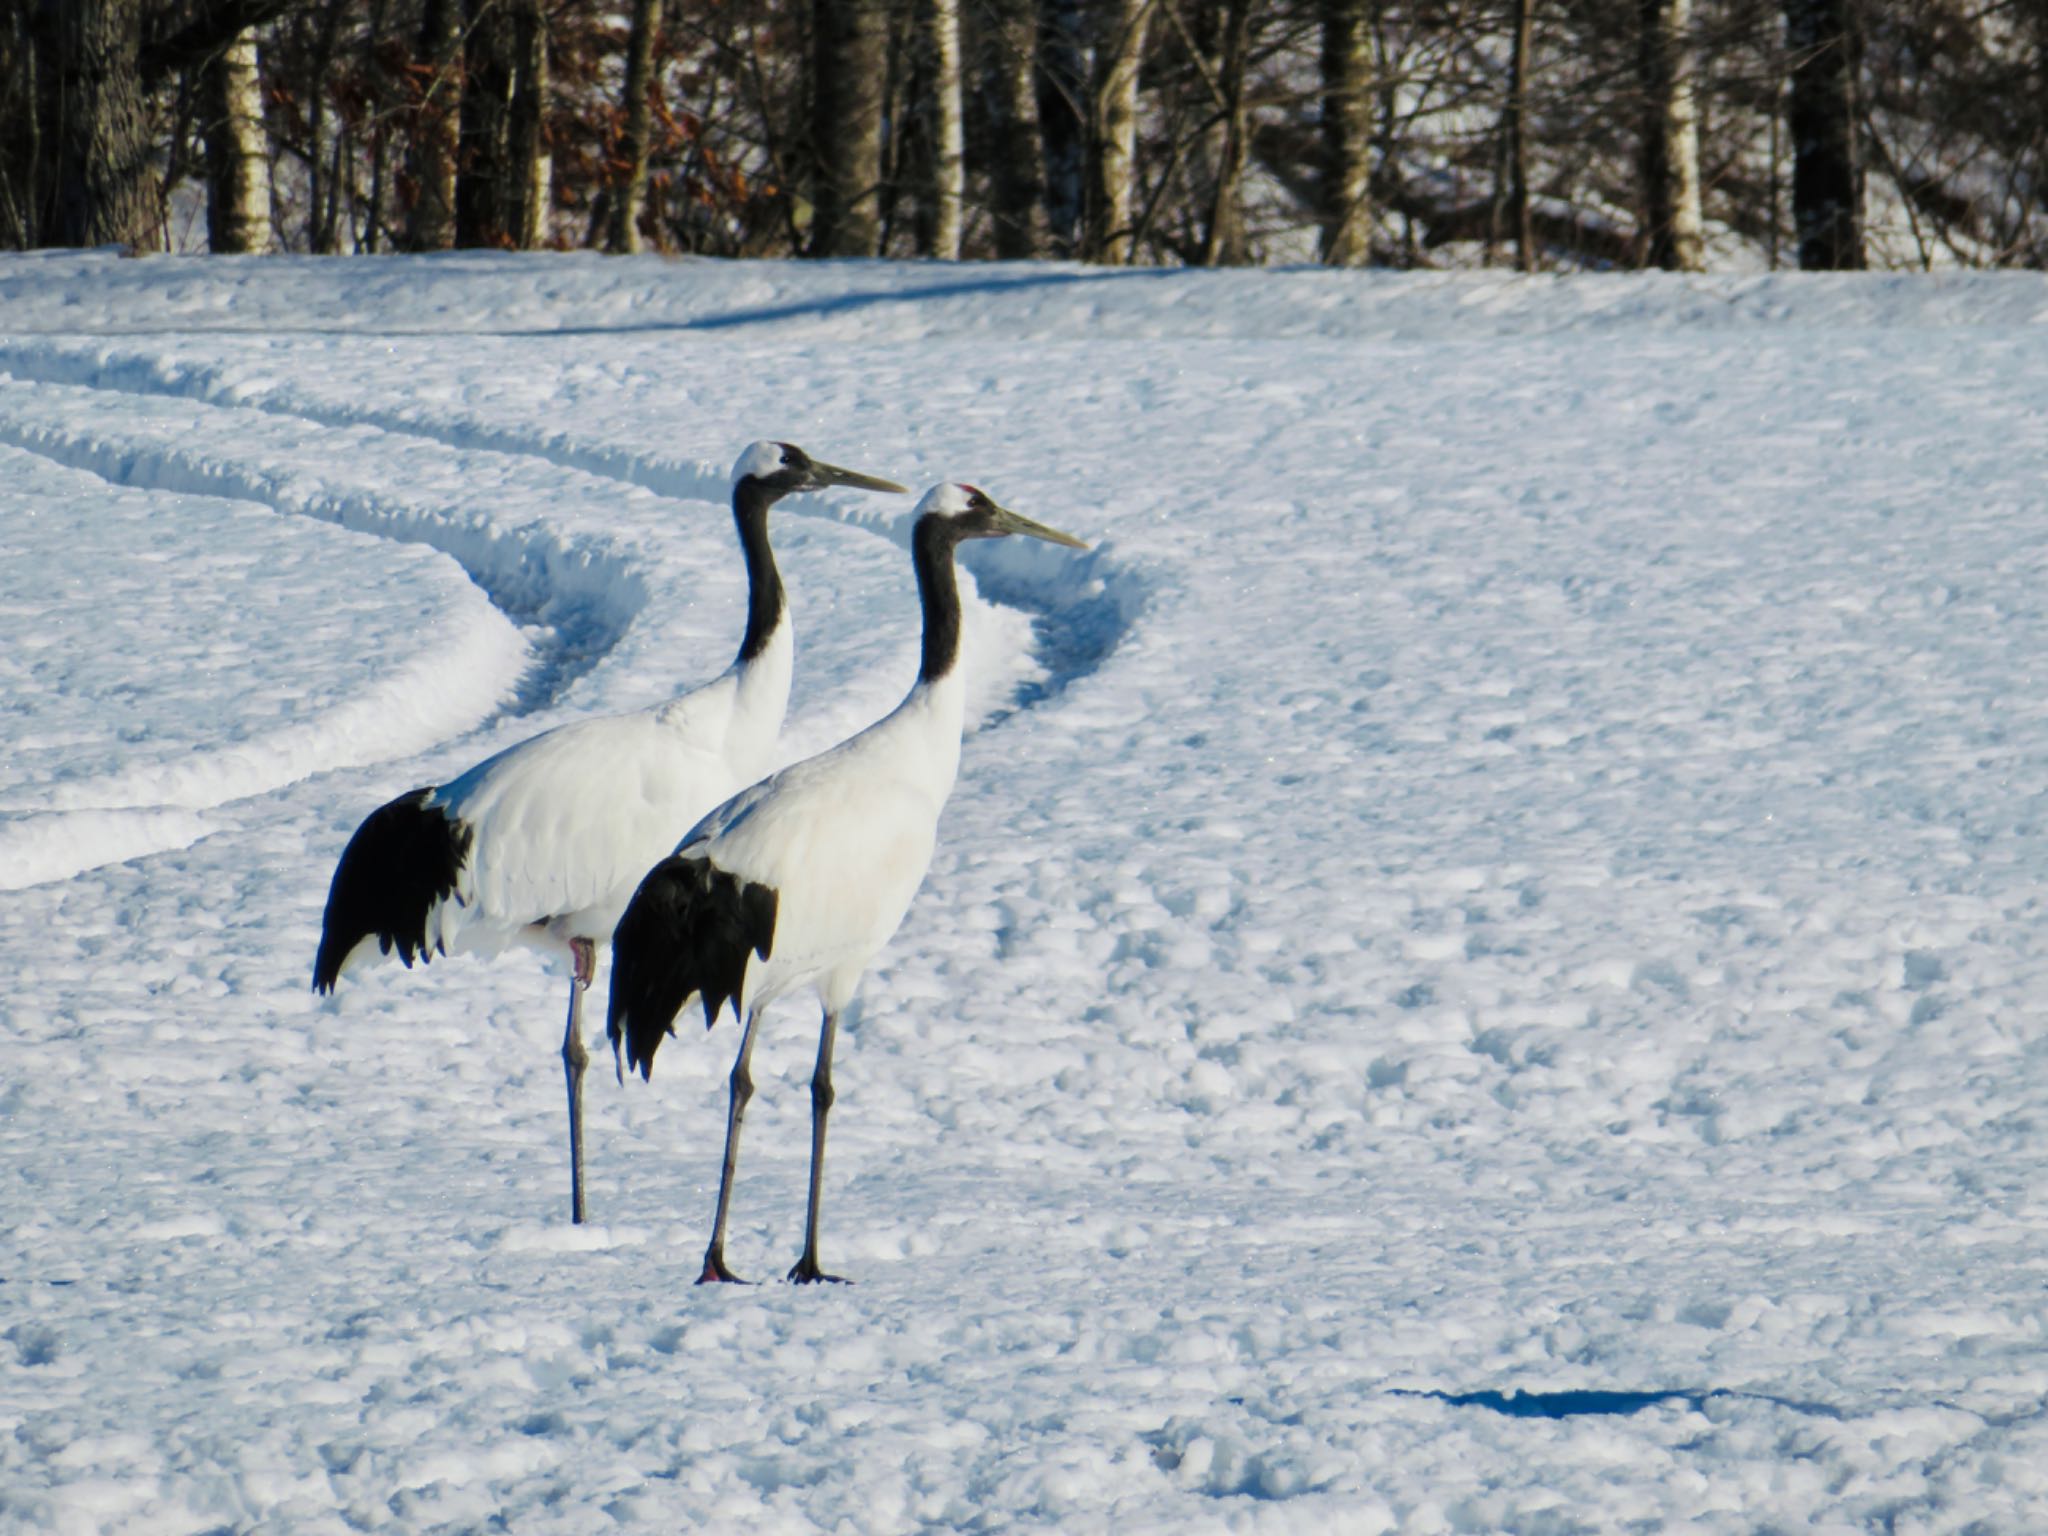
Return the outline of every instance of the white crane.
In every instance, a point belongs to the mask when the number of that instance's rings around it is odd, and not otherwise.
[[[701,815],[768,768],[786,708],[795,648],[768,531],[769,508],[788,494],[840,486],[901,493],[900,484],[818,462],[788,443],[756,442],[743,451],[733,470],[732,507],[749,579],[748,621],[736,661],[715,680],[652,709],[572,723],[522,741],[443,785],[412,790],[370,814],[351,837],[332,878],[313,975],[314,991],[330,993],[345,967],[374,953],[397,953],[405,965],[457,951],[493,953],[515,943],[568,957],[572,973],[563,1055],[568,1091],[573,1222],[585,1221],[580,1088],[588,1058],[581,1031],[581,997],[594,976],[596,959],[642,875]]]
[[[917,682],[896,710],[846,742],[780,771],[718,806],[641,883],[616,928],[607,1030],[614,1049],[647,1078],[658,1045],[692,995],[701,997],[707,1029],[729,1000],[744,1026],[730,1080],[729,1116],[713,1232],[699,1283],[733,1280],[723,1249],[742,1118],[753,1088],[749,1063],[761,1011],[776,999],[803,986],[814,989],[823,1007],[822,1031],[812,1082],[812,1145],[804,1249],[788,1278],[799,1283],[833,1279],[818,1264],[819,1208],[826,1121],[833,1099],[831,1062],[837,1026],[871,960],[898,928],[931,862],[939,816],[956,778],[963,724],[964,684],[957,667],[961,616],[954,565],[955,548],[966,539],[1022,534],[1085,550],[1084,542],[1008,510],[971,485],[941,484],[927,493],[918,506],[911,547],[923,612],[922,662]]]

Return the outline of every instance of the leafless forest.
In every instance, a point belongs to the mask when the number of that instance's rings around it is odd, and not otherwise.
[[[2041,191],[2048,176],[2048,0],[0,0],[0,247],[122,244],[137,250],[345,253],[499,247],[816,257],[1067,258],[1110,264],[1300,263],[1722,270],[2048,264]]]

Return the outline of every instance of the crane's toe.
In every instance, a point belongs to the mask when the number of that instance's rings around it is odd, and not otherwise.
[[[814,1257],[807,1254],[789,1272],[787,1278],[790,1282],[799,1284],[816,1283],[848,1284],[852,1283],[843,1277],[823,1272],[818,1266]]]
[[[704,1268],[696,1283],[700,1285],[711,1283],[752,1284],[729,1270],[720,1254],[709,1254],[706,1258]]]

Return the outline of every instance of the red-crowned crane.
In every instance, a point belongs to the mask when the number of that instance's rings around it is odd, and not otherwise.
[[[744,1023],[729,1086],[729,1117],[712,1235],[699,1283],[736,1280],[724,1261],[724,1241],[742,1120],[752,1089],[749,1062],[762,1009],[799,987],[815,989],[824,1013],[812,1083],[812,1145],[804,1248],[788,1278],[799,1283],[834,1279],[818,1263],[819,1208],[827,1115],[832,1104],[831,1061],[838,1024],[871,960],[898,928],[930,865],[940,813],[955,780],[962,737],[965,685],[958,668],[961,615],[953,557],[962,540],[1022,534],[1085,550],[1084,542],[1003,508],[972,485],[941,484],[928,492],[918,506],[911,546],[923,613],[922,662],[917,682],[895,711],[844,743],[778,772],[712,810],[643,880],[615,929],[607,1030],[614,1049],[647,1078],[657,1048],[692,995],[700,996],[708,1029],[728,1001]]]
[[[313,975],[314,991],[329,993],[351,961],[395,950],[405,965],[458,951],[492,953],[517,943],[569,958],[572,974],[562,1055],[567,1079],[573,1222],[585,1221],[581,1087],[588,1056],[581,1030],[581,997],[594,976],[597,948],[605,943],[641,877],[704,813],[770,767],[790,688],[794,648],[783,589],[768,536],[768,511],[783,496],[837,486],[901,493],[899,484],[819,462],[787,442],[756,442],[743,451],[733,470],[731,501],[750,586],[747,625],[737,658],[719,678],[652,709],[568,724],[516,744],[443,785],[415,789],[368,815],[345,847],[331,883]]]

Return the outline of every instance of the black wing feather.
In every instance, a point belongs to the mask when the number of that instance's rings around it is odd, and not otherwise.
[[[336,869],[327,900],[313,977],[315,992],[332,992],[345,959],[362,940],[375,935],[384,954],[396,949],[405,965],[430,958],[425,929],[432,904],[452,893],[472,842],[473,829],[427,803],[432,787],[411,791],[371,813],[352,836]]]
[[[648,1079],[655,1051],[692,994],[701,995],[707,1029],[729,1001],[738,1009],[750,956],[770,957],[779,897],[773,888],[721,871],[706,858],[671,855],[653,868],[642,882],[614,932],[607,1031],[616,1056],[623,1042],[628,1063]]]

